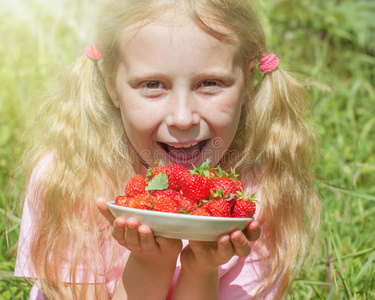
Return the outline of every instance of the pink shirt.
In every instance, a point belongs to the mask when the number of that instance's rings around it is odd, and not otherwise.
[[[234,256],[225,264],[219,267],[219,295],[218,299],[226,300],[230,299],[243,300],[251,300],[263,281],[262,271],[259,256],[253,249],[248,257],[242,257]],[[31,234],[35,223],[29,209],[27,199],[26,199],[23,212],[17,257],[14,275],[18,277],[36,278],[34,269],[30,260],[30,248]],[[98,277],[97,282],[105,284],[107,288],[109,297],[111,298],[121,278],[128,253],[127,248],[122,248],[120,256],[118,257],[112,270],[104,276]],[[95,283],[95,275],[92,270],[87,270],[86,265],[86,258],[82,257],[81,262],[77,270],[77,283]],[[104,244],[101,250],[102,259],[100,266],[97,266],[97,271],[106,270],[109,265],[109,257],[108,248]],[[38,287],[38,282],[36,281],[30,294],[30,300],[40,300],[44,298]],[[69,263],[67,260],[63,265],[61,272],[62,281],[67,283],[71,282],[69,275]],[[175,272],[171,286],[171,291],[173,290],[181,268],[180,260],[178,259]],[[263,295],[260,299],[273,299],[277,288],[276,283],[267,296]],[[188,240],[183,240],[184,247],[188,244]],[[34,178],[31,178],[30,186],[33,186],[32,182]],[[88,279],[84,282],[85,274]]]

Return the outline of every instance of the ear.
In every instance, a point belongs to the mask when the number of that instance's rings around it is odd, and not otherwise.
[[[107,75],[104,79],[105,81],[105,85],[108,92],[110,96],[115,107],[119,108],[120,106],[119,100],[118,99],[117,92],[115,86],[115,82],[114,82],[112,77],[107,77]]]
[[[245,66],[247,74],[251,74],[256,65],[254,61],[255,60],[247,60],[245,64]]]

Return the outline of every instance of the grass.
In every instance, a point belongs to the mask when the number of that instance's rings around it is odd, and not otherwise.
[[[311,119],[320,137],[320,156],[316,166],[317,189],[322,199],[323,228],[320,237],[320,254],[316,265],[305,270],[294,283],[288,299],[375,299],[375,87],[375,38],[373,20],[375,4],[372,0],[316,0],[272,0],[258,1],[257,6],[269,40],[269,51],[277,53],[281,60],[281,67],[294,74],[306,84],[312,99]],[[51,76],[58,73],[79,54],[93,40],[89,26],[95,7],[90,0],[78,1],[67,0],[56,2],[29,0],[0,1],[0,56],[2,60],[0,67],[0,82],[3,87],[0,91],[0,266],[0,299],[27,299],[30,287],[27,281],[13,277],[14,266],[19,230],[20,211],[16,209],[10,221],[8,236],[5,231],[4,209],[9,210],[13,205],[17,192],[21,190],[22,180],[16,184],[15,188],[8,191],[10,170],[17,169],[16,160],[22,153],[23,145],[18,141],[31,118],[34,107],[32,100],[51,84]],[[9,202],[5,208],[6,196]]]

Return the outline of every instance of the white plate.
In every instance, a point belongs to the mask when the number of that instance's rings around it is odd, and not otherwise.
[[[220,234],[229,233],[236,229],[243,230],[246,226],[254,218],[233,218],[215,217],[195,216],[183,214],[167,213],[152,211],[131,208],[115,205],[113,200],[106,203],[113,214],[116,218],[122,216],[126,218],[134,217],[142,224],[148,225],[153,232],[154,236],[160,236],[169,238],[182,239],[205,241],[216,241]]]

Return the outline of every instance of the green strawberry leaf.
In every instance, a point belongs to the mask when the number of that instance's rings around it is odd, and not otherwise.
[[[254,193],[250,195],[244,191],[240,192],[239,190],[237,193],[237,199],[241,199],[247,201],[251,201],[255,203],[259,203],[256,199],[256,193]]]
[[[192,174],[201,175],[205,175],[206,177],[205,173],[207,170],[207,173],[209,169],[209,165],[211,161],[212,160],[208,158],[207,160],[200,165],[198,166],[193,164],[193,169],[188,171]]]
[[[209,178],[210,174],[209,170],[205,170],[204,169],[203,174],[205,177]]]
[[[168,178],[166,174],[164,173],[160,173],[150,180],[146,188],[146,191],[157,190],[166,190],[168,187]]]
[[[209,165],[211,161],[212,160],[208,158],[205,162],[204,161],[200,167],[205,170],[209,169]]]

